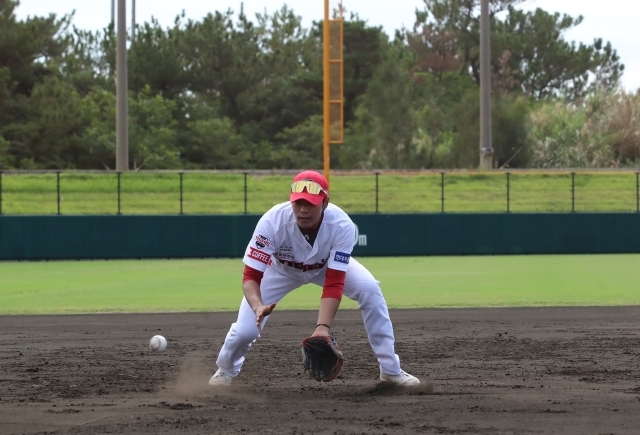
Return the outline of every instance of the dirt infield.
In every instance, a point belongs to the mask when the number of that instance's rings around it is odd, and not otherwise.
[[[0,317],[0,434],[48,433],[63,434],[122,433],[142,434],[173,433],[396,434],[403,433],[472,434],[640,434],[640,307],[606,308],[395,310],[391,313],[403,368],[424,380],[423,387],[403,390],[387,388],[377,380],[378,369],[357,311],[339,311],[334,328],[347,361],[339,378],[328,384],[314,382],[301,370],[300,340],[311,331],[317,314],[312,312],[277,312],[249,354],[243,371],[230,389],[212,389],[206,384],[214,369],[214,360],[235,313],[86,315]],[[168,351],[154,355],[146,346],[153,334],[163,334],[169,341]]]

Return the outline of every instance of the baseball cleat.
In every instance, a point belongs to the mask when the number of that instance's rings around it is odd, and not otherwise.
[[[380,372],[380,379],[384,382],[388,382],[392,383],[396,385],[405,386],[411,386],[420,384],[420,380],[414,376],[405,372],[404,370],[401,370],[400,374],[396,375],[391,375]]]
[[[233,377],[220,369],[218,369],[214,375],[213,375],[209,381],[209,386],[230,386],[233,379]]]

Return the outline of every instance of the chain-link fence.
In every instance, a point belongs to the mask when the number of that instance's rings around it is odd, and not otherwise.
[[[330,182],[330,200],[350,213],[437,213],[454,212],[463,213],[484,212],[640,212],[640,174],[635,171],[516,171],[503,172],[425,171],[419,172],[374,171],[370,172],[332,172]],[[275,204],[288,200],[288,185],[296,171],[195,171],[187,172],[153,171],[119,173],[100,171],[5,171],[0,173],[0,215],[43,214],[261,214]]]

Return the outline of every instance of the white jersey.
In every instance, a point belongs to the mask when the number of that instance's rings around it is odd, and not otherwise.
[[[324,211],[323,219],[313,246],[308,243],[299,228],[290,202],[286,202],[274,206],[262,216],[248,245],[243,260],[244,264],[263,273],[269,265],[286,276],[298,276],[302,274],[309,278],[326,273],[327,267],[332,269],[346,272],[355,242],[355,225],[346,213],[338,207],[330,203]]]
[[[322,287],[326,284],[326,272],[328,268],[345,272],[343,295],[358,303],[372,349],[378,360],[381,373],[391,375],[402,374],[399,357],[395,353],[395,338],[387,306],[378,282],[368,270],[351,256],[356,234],[355,225],[344,211],[330,203],[326,209],[313,246],[308,243],[298,226],[291,204],[287,202],[275,206],[262,216],[248,245],[243,260],[244,264],[264,273],[260,283],[260,295],[264,305],[277,304],[289,293],[306,284],[312,284]],[[235,378],[241,370],[247,353],[264,328],[270,315],[262,320],[261,329],[256,327],[256,315],[245,296],[241,303],[236,322],[232,324],[216,361],[220,371]]]

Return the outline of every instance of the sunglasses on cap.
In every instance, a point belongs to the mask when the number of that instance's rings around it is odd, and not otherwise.
[[[291,193],[302,193],[306,190],[309,194],[317,195],[321,193],[328,195],[327,190],[323,189],[320,184],[310,180],[302,180],[298,181],[294,181],[291,185]]]

